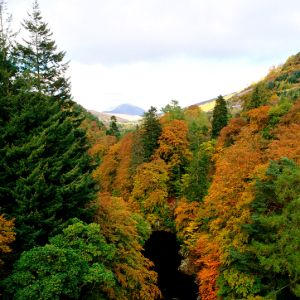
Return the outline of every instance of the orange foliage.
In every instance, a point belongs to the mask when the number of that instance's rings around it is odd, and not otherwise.
[[[98,210],[95,216],[95,221],[101,226],[101,232],[109,242],[115,243],[117,249],[116,256],[113,262],[112,268],[119,284],[121,288],[107,289],[111,299],[121,300],[134,299],[140,299],[151,300],[158,299],[161,295],[159,290],[156,285],[157,279],[157,274],[151,270],[153,263],[142,255],[142,247],[138,240],[137,224],[127,203],[121,197],[113,197],[106,193],[99,193]]]
[[[200,281],[200,293],[201,299],[216,299],[216,281],[218,274],[218,266],[230,264],[230,247],[233,245],[241,249],[248,238],[247,234],[242,230],[241,225],[249,222],[250,216],[249,208],[247,206],[251,200],[251,196],[248,192],[249,182],[256,167],[264,162],[263,148],[264,142],[258,130],[268,121],[265,115],[268,111],[268,107],[263,107],[249,111],[250,122],[247,126],[241,121],[239,121],[227,131],[232,130],[233,134],[239,131],[239,136],[235,138],[235,143],[229,147],[219,150],[218,158],[216,162],[216,170],[213,181],[210,187],[208,195],[205,199],[203,205],[203,209],[199,211],[198,217],[201,225],[204,229],[201,233],[195,250],[199,257],[197,263],[201,268],[198,274],[198,278]],[[226,130],[221,134],[226,135]],[[210,220],[207,224],[204,220]]]
[[[81,127],[85,129],[87,138],[90,144],[90,148],[89,148],[88,152],[92,157],[101,159],[106,152],[108,151],[109,147],[115,143],[117,142],[116,137],[112,136],[107,136],[105,132],[105,127],[99,123],[95,121],[88,118],[85,118],[81,124]]]
[[[271,144],[268,152],[270,159],[276,160],[282,157],[287,157],[294,160],[298,163],[300,163],[300,125],[296,124],[292,124],[287,126],[280,126],[275,132],[278,140],[274,140]]]
[[[121,196],[126,200],[128,200],[130,193],[133,184],[130,170],[131,164],[131,158],[133,139],[133,133],[129,133],[119,142],[120,146],[118,154],[119,165],[116,171],[116,176],[114,181],[112,185],[112,190],[116,193]]]
[[[294,123],[300,125],[300,100],[297,100],[293,106],[290,110],[282,119],[280,123],[282,125],[286,125]]]
[[[199,292],[201,299],[206,300],[213,300],[217,299],[216,279],[217,279],[219,273],[218,269],[220,265],[219,258],[219,248],[217,244],[210,240],[209,236],[205,234],[201,234],[199,238],[195,248],[196,255],[198,254],[199,258],[196,263],[199,266],[200,270],[198,274],[199,288]]]
[[[108,150],[112,145],[116,143],[117,140],[115,136],[111,136],[107,135],[108,136],[103,136],[98,139],[97,140],[94,144],[92,144],[88,151],[89,154],[93,157],[97,157],[101,158],[106,154]]]
[[[177,237],[183,240],[183,241],[187,239],[189,237],[190,231],[189,233],[190,225],[190,224],[195,218],[199,209],[199,203],[195,201],[191,202],[187,201],[186,199],[182,198],[177,204],[174,214],[175,216],[175,223],[176,227]]]
[[[273,132],[276,138],[270,145],[268,153],[270,159],[279,159],[282,157],[287,157],[294,160],[298,163],[300,163],[300,100],[298,100],[288,113],[283,117],[278,127]]]
[[[102,192],[109,192],[115,195],[120,196],[127,200],[129,196],[132,186],[132,181],[130,169],[131,165],[131,152],[133,140],[133,136],[131,132],[122,139],[116,144],[112,145],[109,150],[107,154],[104,156],[102,164],[95,170],[93,174],[95,179],[99,182]]]
[[[105,135],[105,132],[103,128],[100,128],[96,121],[85,118],[81,124],[81,127],[85,129],[86,131],[86,135],[90,143],[93,144],[97,143],[99,139]]]
[[[220,133],[220,135],[218,139],[218,143],[217,147],[228,146],[234,143],[235,140],[237,139],[240,132],[243,127],[247,124],[245,120],[242,118],[238,117],[230,120],[228,125],[223,128]]]
[[[188,128],[186,122],[182,120],[172,120],[163,127],[161,135],[159,139],[159,148],[156,150],[155,157],[158,157],[164,160],[167,164],[170,169],[176,166],[181,165],[191,158],[191,153],[189,149],[189,145],[187,137],[188,132]]]
[[[250,125],[254,133],[254,131],[258,131],[265,127],[267,124],[269,120],[269,116],[268,113],[270,109],[270,106],[261,106],[259,107],[248,111],[247,115],[249,116],[250,120],[249,127]]]
[[[120,147],[120,143],[118,143],[111,146],[107,154],[104,156],[102,164],[93,172],[93,176],[96,181],[100,184],[102,192],[106,192],[110,191],[116,175],[118,166],[119,164],[119,160],[118,155]]]
[[[14,221],[12,220],[6,220],[3,215],[0,215],[0,254],[8,253],[11,252],[11,249],[9,245],[10,244],[15,240],[15,232],[13,231],[14,227]],[[0,260],[0,264],[2,264],[3,263],[1,259]]]
[[[242,253],[247,249],[248,241],[248,234],[241,225],[251,223],[251,214],[250,205],[254,198],[253,191],[253,183],[252,179],[265,173],[269,159],[279,159],[284,156],[294,159],[300,163],[300,100],[281,120],[277,127],[272,132],[276,139],[272,141],[264,140],[261,132],[269,123],[269,106],[264,106],[250,110],[247,114],[249,118],[249,124],[240,119],[232,120],[230,124],[222,130],[218,143],[219,151],[216,157],[216,169],[213,181],[210,187],[209,192],[195,221],[201,229],[198,238],[194,251],[197,257],[196,264],[200,269],[198,276],[200,287],[200,297],[204,300],[217,298],[217,291],[216,282],[219,272],[218,268],[222,265],[227,270],[222,273],[222,282],[229,287],[243,293],[245,297],[250,296],[254,289],[254,281],[252,277],[242,271],[234,270],[235,274],[230,273],[232,260],[230,250],[232,246]],[[235,276],[241,278],[240,282],[233,282]],[[227,146],[229,140],[230,147],[221,148]]]
[[[193,118],[197,118],[199,116],[199,112],[201,112],[201,108],[197,105],[192,105],[188,107],[185,111],[185,116],[187,116]]]

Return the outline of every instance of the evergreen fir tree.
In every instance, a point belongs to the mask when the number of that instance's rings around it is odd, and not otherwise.
[[[227,108],[226,103],[223,97],[221,95],[217,98],[216,103],[213,112],[212,128],[212,132],[211,134],[212,138],[217,138],[222,128],[226,126],[228,122],[228,112]]]
[[[11,23],[12,19],[11,15],[7,11],[6,6],[6,2],[0,0],[0,98],[4,97],[11,93],[12,85],[12,79],[16,72],[16,68],[13,63],[11,55],[12,49],[12,45],[14,41],[16,34],[11,29]],[[1,107],[5,106],[5,100],[4,103],[1,103]]]
[[[30,91],[37,91],[49,96],[53,96],[60,101],[67,101],[71,99],[70,90],[70,84],[64,75],[68,67],[68,64],[64,62],[65,53],[57,50],[56,42],[52,38],[52,33],[48,27],[48,24],[44,22],[41,13],[37,0],[34,1],[33,10],[28,19],[23,21],[23,26],[28,32],[30,36],[30,40],[24,40],[24,44],[18,44],[16,49],[18,57],[20,70],[20,77],[24,80],[25,88]]]
[[[120,132],[119,128],[117,124],[117,120],[115,116],[114,115],[110,118],[111,120],[109,126],[109,128],[106,133],[108,135],[110,135],[115,136],[118,140],[120,137]]]
[[[69,218],[78,217],[84,220],[88,220],[90,216],[90,210],[85,207],[94,197],[94,184],[91,176],[92,166],[91,160],[87,153],[88,146],[85,133],[79,126],[82,120],[81,110],[70,101],[69,87],[61,72],[63,66],[59,64],[62,53],[56,55],[51,51],[56,49],[54,42],[49,42],[49,32],[46,25],[39,25],[27,23],[31,33],[38,29],[46,33],[46,37],[42,35],[40,31],[36,32],[37,48],[32,45],[28,44],[28,48],[19,46],[17,51],[12,53],[13,58],[2,42],[0,50],[0,85],[8,88],[1,88],[0,97],[1,110],[0,121],[0,213],[15,219],[17,237],[14,249],[18,252],[27,250],[36,245],[42,245],[47,241],[48,237],[60,231]],[[37,2],[34,4],[34,17],[37,23],[41,18]],[[66,100],[69,105],[65,106]]]
[[[271,95],[271,93],[264,83],[258,83],[255,87],[253,91],[249,100],[245,104],[245,108],[249,110],[250,109],[256,108],[258,107],[266,104]]]
[[[4,1],[0,1],[0,109],[0,179],[0,199],[7,199],[7,192],[9,188],[9,181],[10,183],[9,175],[6,171],[7,144],[9,143],[7,137],[11,134],[14,129],[8,126],[13,105],[13,79],[16,69],[12,61],[11,52],[13,40],[15,36],[10,29],[10,24],[11,18],[7,12],[6,8],[6,4]],[[0,203],[0,215],[1,213],[1,205]]]
[[[69,111],[61,110],[60,105],[51,98],[37,93],[23,94],[18,99],[18,113],[11,114],[7,127],[8,132],[5,137],[6,144],[2,150],[5,155],[0,173],[0,178],[5,177],[5,186],[0,186],[0,202],[1,212],[7,214],[11,218],[16,218],[16,228],[17,236],[16,247],[18,251],[27,250],[36,245],[43,245],[49,237],[58,232],[68,219],[72,217],[78,217],[84,220],[88,220],[90,211],[85,207],[94,197],[94,185],[91,175],[91,160],[87,153],[87,143],[85,134],[72,119],[72,115]]]
[[[154,153],[154,150],[158,148],[158,139],[160,135],[162,130],[161,125],[159,121],[157,113],[157,109],[155,107],[151,106],[152,107],[148,110],[149,111],[144,113],[144,117],[143,122],[141,128],[141,140],[143,148],[145,161],[148,161],[153,153]]]

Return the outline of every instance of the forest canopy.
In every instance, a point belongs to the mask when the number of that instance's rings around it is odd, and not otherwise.
[[[182,108],[175,99],[160,110],[152,105],[137,125],[129,130],[123,130],[114,115],[107,126],[72,100],[70,79],[66,75],[68,64],[65,60],[65,52],[59,51],[49,26],[44,20],[38,2],[34,1],[31,11],[23,23],[28,39],[17,39],[11,28],[4,1],[0,1],[0,164],[0,291],[4,299],[83,299],[150,300],[163,299],[165,291],[160,288],[160,278],[155,265],[145,255],[144,246],[153,231],[166,231],[175,235],[180,246],[182,258],[180,270],[191,276],[198,286],[199,297],[204,300],[217,299],[300,299],[300,245],[299,236],[300,212],[300,54],[292,55],[285,64],[271,70],[265,78],[231,97],[219,96],[212,111],[206,113],[197,105]]]

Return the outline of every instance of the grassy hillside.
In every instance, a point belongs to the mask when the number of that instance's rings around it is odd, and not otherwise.
[[[230,94],[224,96],[232,115],[235,115],[242,110],[247,110],[264,104],[273,105],[277,104],[280,99],[285,98],[296,100],[300,95],[300,53],[289,57],[285,63],[275,67],[271,68],[266,77],[256,83],[253,84],[241,91]],[[215,105],[216,98],[196,104],[205,112],[211,112]]]

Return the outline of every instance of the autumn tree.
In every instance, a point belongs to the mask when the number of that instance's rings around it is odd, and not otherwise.
[[[140,129],[138,125],[136,129],[132,134],[133,134],[132,148],[131,155],[131,174],[135,174],[137,167],[141,164],[145,162],[144,152],[144,148],[142,140],[142,134]]]
[[[14,221],[12,220],[6,220],[3,215],[0,215],[0,269],[2,269],[3,259],[3,254],[10,253],[12,250],[10,246],[10,245],[15,239],[14,225]]]
[[[99,185],[102,192],[109,192],[115,196],[121,196],[128,200],[132,187],[131,165],[132,153],[133,133],[128,133],[117,143],[111,146],[106,154],[103,158],[102,163],[98,166],[94,172],[94,177]]]
[[[201,297],[201,299],[210,300],[214,300],[218,298],[218,293],[217,280],[219,275],[220,261],[219,245],[214,240],[210,239],[210,236],[202,232],[198,237],[198,238],[194,251],[196,256],[198,256],[195,264],[199,269],[197,274],[197,278],[199,282],[199,294]]]
[[[186,122],[183,120],[176,120],[176,119],[169,122],[163,126],[162,133],[158,142],[160,147],[155,151],[155,156],[161,159],[166,163],[168,167],[170,180],[169,184],[169,188],[170,196],[176,196],[180,194],[180,185],[182,175],[185,173],[185,169],[187,166],[191,158],[191,153],[189,149],[189,145],[187,137],[188,133],[188,128]]]
[[[228,122],[228,112],[226,102],[222,96],[221,95],[217,98],[216,103],[213,111],[212,130],[211,134],[212,138],[217,138],[222,128],[226,126]]]
[[[268,150],[268,154],[270,159],[277,160],[283,157],[287,157],[294,160],[298,163],[300,162],[300,144],[296,141],[299,141],[300,135],[300,102],[298,99],[288,112],[281,117],[277,127],[275,127],[271,133],[274,135],[274,140],[272,140],[270,146]]]
[[[156,159],[150,162],[140,165],[134,178],[134,182],[133,189],[130,200],[135,204],[155,230],[156,229],[169,228],[173,226],[171,211],[168,202],[168,180],[169,182],[168,168],[165,162],[161,159]]]
[[[190,229],[191,223],[197,216],[197,215],[199,208],[199,203],[195,201],[188,201],[183,196],[177,203],[174,213],[176,229],[177,237],[182,243],[183,241],[183,246],[181,249],[187,250],[187,246],[186,243],[189,237],[190,233]]]
[[[99,224],[101,228],[101,233],[105,236],[106,240],[115,245],[116,249],[114,258],[111,264],[111,269],[115,276],[116,282],[116,286],[107,286],[105,289],[109,299],[121,300],[134,299],[154,300],[159,298],[160,292],[156,285],[157,279],[157,275],[152,269],[153,263],[142,255],[142,246],[150,235],[150,226],[139,213],[133,212],[129,205],[120,197],[114,197],[106,193],[100,193],[98,200],[98,209],[95,215],[95,222]]]
[[[98,118],[87,111],[82,107],[82,114],[84,118],[81,123],[80,127],[84,129],[86,132],[87,139],[90,145],[88,152],[92,157],[96,164],[98,164],[103,161],[103,156],[107,153],[110,147],[117,142],[116,137],[112,136],[106,135],[106,129],[104,125]]]
[[[221,132],[212,159],[215,163],[215,170],[212,182],[207,194],[196,213],[190,209],[194,202],[179,202],[178,213],[178,226],[184,237],[184,247],[198,269],[199,291],[202,299],[215,299],[219,297],[223,299],[293,299],[298,297],[299,284],[297,276],[298,268],[297,235],[298,206],[299,167],[291,159],[299,163],[299,145],[298,141],[300,106],[297,100],[292,107],[291,102],[280,99],[273,107],[261,105],[242,114],[242,117],[233,119]],[[277,160],[270,163],[270,159]]]
[[[298,266],[297,262],[299,259],[296,249],[299,242],[296,238],[298,234],[298,228],[295,224],[298,219],[298,198],[299,190],[298,186],[299,176],[299,167],[292,161],[286,158],[276,161],[272,161],[269,163],[258,167],[254,175],[255,180],[249,187],[249,191],[250,201],[244,209],[251,213],[249,221],[239,225],[248,238],[244,240],[244,245],[232,244],[230,254],[231,262],[224,272],[219,282],[221,286],[220,294],[224,297],[229,297],[238,298],[242,295],[260,299],[289,299],[298,296],[299,280],[295,275],[298,271]],[[231,277],[232,281],[224,281],[225,277],[227,280]]]
[[[298,116],[299,110],[296,105],[286,114],[285,108],[274,110],[267,106],[263,106],[249,111],[244,119],[238,118],[233,120],[221,133],[214,158],[216,162],[216,169],[212,184],[202,206],[193,222],[193,228],[199,228],[190,239],[190,242],[198,236],[198,243],[192,243],[190,249],[199,258],[194,260],[199,269],[198,276],[200,283],[200,293],[203,299],[214,299],[218,296],[223,298],[237,299],[267,297],[275,297],[276,293],[279,297],[290,297],[291,293],[297,293],[297,279],[289,283],[285,271],[280,267],[280,274],[276,272],[279,263],[287,265],[292,258],[285,258],[291,254],[277,254],[275,249],[286,251],[284,242],[285,232],[283,225],[276,225],[276,221],[284,223],[288,231],[292,231],[295,226],[289,221],[285,219],[285,215],[294,215],[290,212],[282,215],[283,209],[283,203],[278,200],[279,194],[291,193],[297,196],[297,189],[292,190],[291,185],[297,186],[298,174],[297,168],[289,166],[282,167],[285,163],[275,164],[268,169],[268,158],[283,155],[294,156],[297,160],[297,151],[288,151],[285,143],[280,141],[283,130],[289,130],[299,122]],[[272,133],[277,139],[271,142],[264,138],[266,128],[275,122],[278,126]],[[292,279],[296,270],[289,267],[289,273]],[[298,242],[289,240],[289,246]],[[291,197],[287,197],[286,201],[290,201]],[[281,228],[279,233],[276,226]],[[280,185],[276,177],[280,178]]]
[[[197,264],[200,269],[198,275],[200,280],[200,295],[205,299],[215,299],[217,294],[223,297],[230,297],[236,299],[242,299],[256,292],[256,285],[255,276],[240,269],[235,264],[231,255],[233,246],[236,249],[244,249],[248,236],[247,232],[241,226],[250,222],[250,209],[249,205],[253,199],[251,194],[248,190],[252,175],[257,167],[264,162],[262,150],[263,141],[260,132],[268,122],[268,107],[262,107],[249,112],[250,119],[248,124],[239,129],[238,137],[235,137],[235,143],[229,147],[218,149],[214,159],[216,160],[216,169],[213,180],[206,197],[196,219],[196,226],[200,229],[196,236],[198,235],[198,242],[194,251],[198,256]]]
[[[131,170],[131,160],[132,156],[131,156],[133,144],[133,133],[128,133],[119,142],[120,146],[118,154],[118,167],[116,171],[116,175],[113,183],[111,187],[111,192],[116,196],[121,196],[125,199],[128,200],[133,184],[133,180]]]

